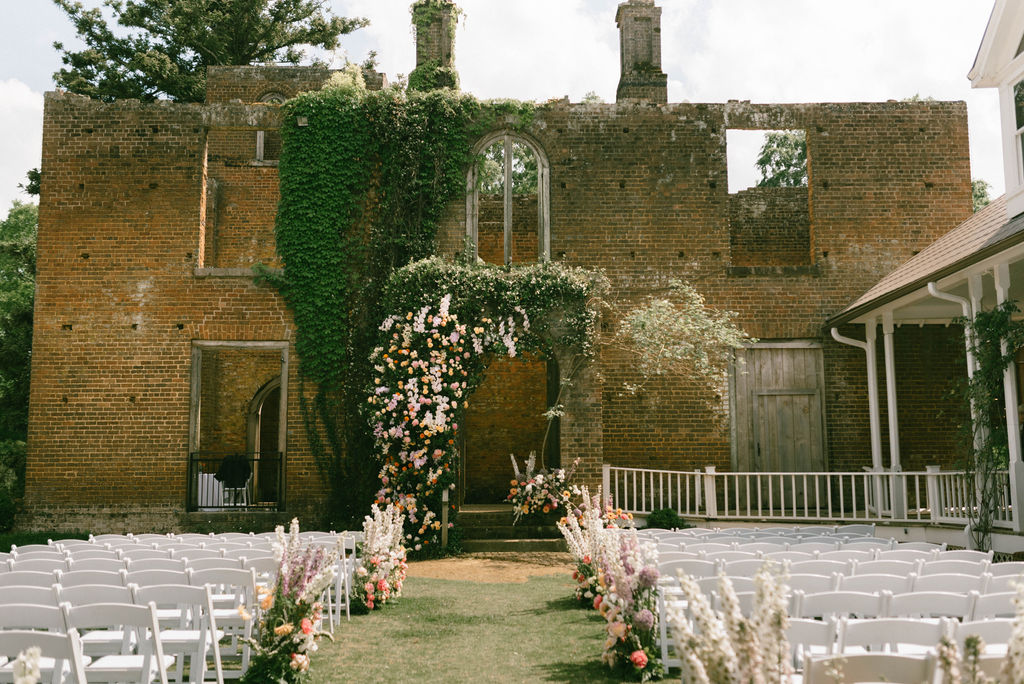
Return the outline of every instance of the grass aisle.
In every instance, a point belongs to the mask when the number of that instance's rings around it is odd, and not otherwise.
[[[311,665],[311,681],[317,684],[344,682],[611,682],[624,681],[599,661],[605,634],[603,619],[595,611],[580,609],[571,598],[573,584],[568,577],[548,575],[514,583],[487,583],[414,577],[407,580],[400,600],[368,615],[353,616],[351,622],[343,622],[335,632],[335,642],[323,641]]]

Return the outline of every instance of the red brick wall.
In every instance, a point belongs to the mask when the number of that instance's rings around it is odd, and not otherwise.
[[[730,262],[732,266],[806,266],[811,264],[810,237],[810,222],[807,188],[758,188],[754,187],[729,195],[730,221]]]
[[[247,423],[250,404],[258,390],[281,374],[281,359],[279,350],[257,350],[245,348],[229,348],[202,349],[200,423],[198,446],[200,451],[224,452],[248,450],[247,437]],[[278,446],[274,445],[262,445],[273,452]]]
[[[195,270],[276,262],[272,247],[277,168],[253,165],[255,130],[272,128],[271,108],[236,105],[104,104],[69,95],[48,95],[45,108],[39,241],[39,269],[30,422],[27,502],[30,526],[123,526],[134,520],[177,525],[184,505],[192,340],[293,340],[294,325],[278,294],[244,276]],[[550,160],[552,258],[605,271],[611,281],[613,313],[664,292],[669,278],[687,279],[716,307],[733,309],[747,332],[762,339],[818,338],[824,345],[829,456],[832,466],[857,468],[869,462],[862,351],[833,343],[822,332],[824,320],[971,212],[965,106],[939,102],[800,105],[676,104],[665,107],[557,103],[540,107],[529,132]],[[601,461],[675,467],[730,466],[728,425],[707,410],[686,378],[667,378],[636,398],[619,391],[632,372],[630,359],[610,352],[576,378],[568,395],[561,442],[563,463],[580,455],[582,477],[598,481]],[[731,261],[731,223],[725,151],[726,127],[807,130],[810,265],[801,269],[737,267]],[[940,457],[952,442],[947,424],[909,417],[931,415],[941,379],[910,362],[900,401],[911,462]],[[288,449],[289,513],[311,513],[326,491],[309,454],[297,408],[297,357],[290,350]],[[302,87],[302,70],[285,84],[244,69],[210,76],[210,102],[254,99],[270,88]],[[437,244],[444,255],[459,250],[465,234],[464,199],[453,201]],[[936,362],[955,368],[955,346],[935,345]]]

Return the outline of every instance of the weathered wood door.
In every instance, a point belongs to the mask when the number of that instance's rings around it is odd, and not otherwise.
[[[822,357],[820,345],[810,342],[790,342],[755,346],[737,352],[737,361],[733,375],[733,460],[736,471],[763,472],[797,472],[826,470],[822,397]]]

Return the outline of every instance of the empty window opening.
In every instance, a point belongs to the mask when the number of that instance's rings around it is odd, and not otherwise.
[[[287,398],[281,379],[287,376],[287,342],[231,342],[197,341],[192,344],[192,385],[188,479],[188,510],[252,509],[279,510],[284,502],[284,444]]]
[[[804,130],[750,130],[728,129],[727,138],[728,192],[733,193],[753,187],[806,187],[808,182],[806,137]]]
[[[279,160],[281,149],[281,138],[279,130],[261,131],[256,131],[255,154],[255,160],[259,162]],[[268,104],[279,105],[283,104],[286,100],[285,96],[279,93],[268,93],[261,97],[259,102]]]
[[[524,263],[548,259],[550,252],[548,197],[548,163],[536,144],[505,131],[485,139],[478,147],[477,161],[470,170],[467,186],[467,237],[475,256],[489,263],[503,264]]]
[[[808,158],[805,132],[801,130],[727,130],[727,149],[730,235],[730,266],[743,268],[808,266],[812,264],[808,179]]]

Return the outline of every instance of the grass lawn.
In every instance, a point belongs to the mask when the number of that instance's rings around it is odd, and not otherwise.
[[[540,576],[523,583],[486,583],[414,577],[407,580],[401,599],[371,614],[354,616],[335,630],[335,643],[323,640],[311,666],[311,681],[317,684],[344,682],[622,682],[624,673],[614,673],[599,661],[605,636],[604,619],[594,611],[580,608],[571,598],[573,584],[570,577]]]

